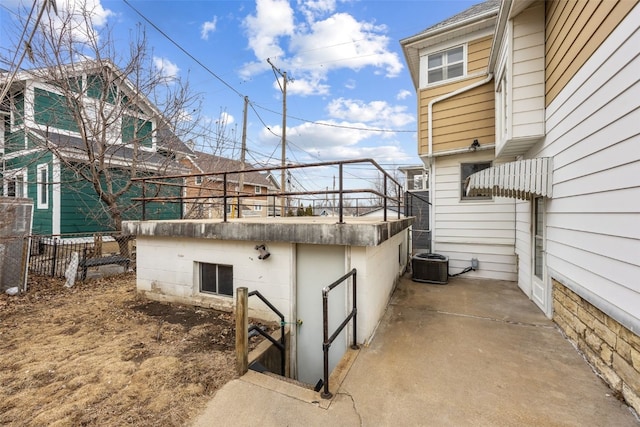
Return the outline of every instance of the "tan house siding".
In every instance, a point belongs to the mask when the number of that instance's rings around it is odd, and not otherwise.
[[[624,0],[620,1],[604,0],[599,1],[555,0],[546,3],[546,28],[545,35],[546,47],[545,64],[546,106],[548,106],[569,81],[636,4],[640,0]]]
[[[492,36],[488,36],[468,43],[467,68],[467,74],[473,74],[486,71],[493,37]]]
[[[435,104],[433,108],[433,152],[435,153],[469,147],[475,138],[482,144],[495,143],[495,116],[493,83],[489,83]]]
[[[449,99],[433,104],[433,152],[450,150],[460,148],[468,147],[474,139],[479,139],[481,143],[494,143],[495,139],[494,118],[494,105],[493,82],[487,84]],[[428,105],[431,100],[483,80],[487,69],[492,40],[492,36],[487,36],[468,42],[467,48],[467,75],[475,75],[475,77],[423,89],[419,90],[419,126],[418,133],[419,145],[418,150],[420,155],[428,154]]]

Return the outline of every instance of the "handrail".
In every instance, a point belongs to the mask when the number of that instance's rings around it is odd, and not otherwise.
[[[261,294],[257,289],[248,293],[247,298],[254,295],[264,302],[280,319],[281,335],[279,344],[275,339],[258,327],[256,325],[249,327],[249,331],[254,330],[256,331],[273,343],[280,350],[281,356],[281,375],[286,377],[285,366],[286,368],[285,343],[285,318],[283,314]]]
[[[344,195],[352,193],[368,193],[382,198],[384,207],[383,220],[388,222],[387,213],[388,202],[393,201],[397,206],[397,216],[399,220],[402,201],[402,184],[387,172],[374,160],[369,158],[347,160],[276,166],[237,170],[174,175],[136,177],[131,179],[132,182],[141,182],[142,196],[131,198],[135,202],[142,202],[142,221],[146,220],[147,213],[146,204],[150,202],[174,202],[182,204],[187,200],[210,199],[222,199],[223,209],[223,221],[227,222],[227,207],[230,199],[237,199],[240,206],[240,199],[260,197],[265,195],[242,194],[242,188],[237,191],[231,191],[227,188],[230,183],[229,177],[240,174],[274,172],[272,171],[335,166],[339,168],[338,189],[300,192],[287,190],[283,188],[267,195],[282,197],[292,197],[308,195],[322,195],[337,194],[339,201],[338,205],[339,223],[344,223],[343,211],[344,207]],[[180,183],[165,182],[167,180],[184,179],[197,177],[218,177],[217,179],[222,181],[222,189],[206,189],[213,191],[219,191],[218,195],[208,192],[204,195],[190,196],[184,193],[178,196],[170,195],[160,196],[158,191],[155,196],[149,197],[145,190],[147,185],[156,185],[163,187],[196,188]],[[344,189],[344,166],[361,164],[366,162],[383,174],[382,191],[377,191],[371,188],[363,189]],[[389,183],[396,188],[397,197],[392,194]],[[281,212],[281,216],[286,216],[286,212]]]
[[[353,320],[353,343],[350,347],[354,350],[360,348],[357,344],[357,310],[356,283],[357,271],[355,268],[322,290],[323,304],[323,342],[324,364],[324,389],[320,396],[325,399],[331,398],[333,394],[329,392],[329,350],[331,345],[352,318]],[[346,280],[353,275],[352,284],[352,292],[353,306],[351,311],[330,337],[328,330],[328,293]]]

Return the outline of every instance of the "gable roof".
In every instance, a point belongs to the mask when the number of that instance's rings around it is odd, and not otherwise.
[[[437,31],[451,27],[455,27],[476,19],[485,15],[489,16],[496,13],[500,6],[501,0],[488,0],[481,3],[474,5],[463,11],[446,19],[427,28],[422,32],[417,35],[423,35],[433,33]]]
[[[403,51],[415,88],[419,88],[420,64],[420,51],[450,40],[465,36],[476,31],[480,31],[495,27],[495,21],[500,8],[501,0],[488,0],[475,5],[453,16],[431,26],[419,33],[400,40]]]
[[[194,165],[203,173],[224,172],[233,172],[242,170],[242,161],[231,159],[202,152],[195,152],[194,156],[190,158]],[[253,185],[264,187],[273,187],[273,183],[268,178],[268,174],[259,172],[246,172],[244,175],[244,184]],[[229,182],[237,182],[239,179],[239,174],[233,174],[228,177]],[[245,170],[255,169],[255,165],[245,162],[244,167]],[[219,176],[217,177],[211,179],[218,180],[223,178]]]

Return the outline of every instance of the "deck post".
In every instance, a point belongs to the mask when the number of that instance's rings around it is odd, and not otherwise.
[[[238,287],[236,293],[236,359],[236,364],[238,375],[242,376],[247,372],[248,368],[248,288],[244,287]]]

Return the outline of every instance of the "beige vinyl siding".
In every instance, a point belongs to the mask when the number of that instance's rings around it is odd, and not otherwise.
[[[544,69],[544,4],[536,2],[533,6],[529,8],[516,17],[513,22],[513,36],[511,109],[512,109],[511,134],[512,138],[524,138],[544,135],[544,96],[545,92]]]
[[[488,60],[491,48],[492,40],[492,36],[488,36],[468,43],[467,68],[467,75],[484,72],[487,70]]]
[[[638,0],[625,0],[621,1],[603,0],[598,1],[594,0],[555,0],[546,3],[546,58],[545,71],[546,93],[546,105],[548,107],[569,81],[592,55],[595,51],[638,2]]]
[[[435,165],[433,251],[449,256],[450,273],[454,274],[469,266],[471,258],[477,258],[481,264],[479,270],[467,273],[465,276],[517,281],[516,266],[516,259],[514,250],[515,224],[514,200],[503,198],[477,201],[461,200],[460,187],[460,163],[493,161],[493,150],[465,154],[437,157]]]
[[[468,147],[474,139],[479,139],[481,143],[495,143],[493,82],[447,100],[436,103],[433,108],[433,152]],[[487,36],[469,42],[467,46],[467,75],[477,75],[474,77],[419,90],[419,135],[418,154],[426,154],[428,150],[428,105],[431,100],[483,80],[486,76],[488,61],[492,40],[492,36]]]
[[[531,155],[554,157],[553,197],[547,205],[547,236],[546,253],[548,269],[552,278],[559,281],[631,330],[640,331],[640,289],[637,279],[640,275],[640,229],[637,225],[640,212],[640,151],[638,147],[640,140],[640,82],[637,77],[640,66],[640,5],[637,5],[572,77],[548,106],[546,116],[547,136],[542,146]]]
[[[482,144],[493,144],[495,140],[495,111],[493,83],[488,83],[452,98],[435,104],[433,108],[433,149],[434,153],[469,147],[475,138]],[[464,114],[458,112],[463,107],[469,110]]]

